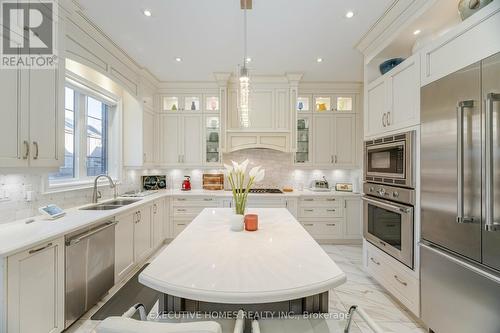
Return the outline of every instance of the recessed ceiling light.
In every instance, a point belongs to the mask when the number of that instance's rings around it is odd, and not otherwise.
[[[345,17],[348,18],[352,18],[354,16],[354,12],[352,11],[348,11],[347,13],[346,11]]]
[[[148,17],[151,17],[152,16],[152,12],[148,9],[144,9],[146,10],[143,10],[143,14]]]
[[[322,58],[318,58],[315,60],[319,63],[320,63],[324,60]]]
[[[421,32],[422,31],[418,29],[414,31],[413,34],[416,35],[420,34]]]
[[[175,60],[177,62],[181,62],[182,60],[182,58],[178,57],[176,57]]]
[[[247,57],[246,60],[247,63],[249,63],[253,60],[252,59],[251,57]]]

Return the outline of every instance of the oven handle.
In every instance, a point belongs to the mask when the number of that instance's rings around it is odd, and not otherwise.
[[[398,205],[385,201],[373,199],[363,196],[362,199],[363,200],[369,203],[371,203],[384,208],[390,209],[394,211],[397,211],[408,214],[409,212],[410,214],[413,209],[413,208],[401,205]]]

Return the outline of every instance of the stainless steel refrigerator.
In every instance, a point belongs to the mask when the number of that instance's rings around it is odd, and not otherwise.
[[[436,333],[468,333],[473,332],[500,333],[500,52],[423,87],[421,91],[421,216],[422,226],[420,251],[421,273],[421,312],[424,323]]]

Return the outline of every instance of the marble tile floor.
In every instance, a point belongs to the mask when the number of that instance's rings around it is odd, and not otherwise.
[[[426,331],[414,317],[385,291],[377,282],[364,272],[362,265],[362,246],[344,245],[322,245],[323,248],[347,275],[347,282],[343,285],[330,291],[330,312],[346,312],[351,305],[357,305],[363,308],[386,333],[425,333]],[[133,271],[126,280],[114,287],[111,292],[66,331],[68,333],[93,333],[99,322],[89,319],[112,295],[124,285],[128,279],[137,272]],[[369,327],[360,317],[356,315],[350,333],[372,333]]]

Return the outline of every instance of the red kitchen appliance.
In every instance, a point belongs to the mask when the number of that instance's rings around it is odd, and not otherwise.
[[[190,176],[185,176],[185,178],[182,184],[182,190],[185,191],[190,191],[191,189],[191,187]]]

